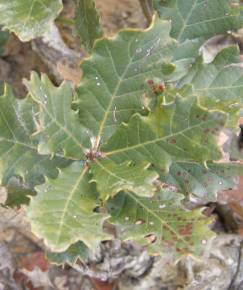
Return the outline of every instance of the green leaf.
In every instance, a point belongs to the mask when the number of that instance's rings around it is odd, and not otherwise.
[[[160,180],[165,183],[175,186],[179,191],[186,195],[191,194],[205,204],[209,202],[213,202],[217,200],[217,192],[224,190],[228,190],[232,188],[236,185],[235,177],[238,176],[243,175],[243,166],[238,163],[208,163],[206,168],[199,164],[191,162],[175,162],[170,167],[169,173],[161,172],[160,176]]]
[[[233,183],[230,176],[240,173],[236,167],[217,167],[214,162],[221,159],[221,151],[217,143],[217,137],[227,121],[227,114],[222,111],[222,107],[214,106],[214,93],[224,100],[221,96],[226,93],[231,100],[240,95],[236,75],[226,77],[223,73],[231,73],[229,62],[237,61],[235,48],[226,50],[216,58],[214,63],[207,66],[199,60],[190,68],[195,59],[200,41],[193,39],[178,43],[170,37],[171,23],[156,19],[147,31],[129,30],[121,31],[115,38],[96,40],[91,56],[82,63],[84,75],[75,95],[65,82],[58,88],[52,85],[46,76],[40,78],[35,74],[25,82],[32,98],[24,101],[17,101],[8,91],[0,100],[0,174],[3,185],[9,185],[11,178],[17,177],[32,189],[34,185],[44,183],[36,187],[36,195],[31,198],[28,215],[34,234],[43,239],[51,251],[61,253],[55,258],[71,260],[76,256],[76,248],[71,250],[70,246],[81,241],[87,247],[93,249],[102,241],[111,238],[105,233],[104,224],[112,214],[111,221],[117,225],[119,235],[124,239],[134,239],[144,244],[154,242],[151,247],[157,251],[170,247],[180,253],[189,252],[201,253],[200,248],[211,234],[208,228],[209,220],[198,211],[191,212],[183,208],[180,195],[174,192],[156,192],[154,187],[159,173],[162,181],[176,186],[182,193],[187,194],[187,183],[190,188],[190,193],[198,196],[208,194],[207,198],[211,199],[221,187],[215,184],[224,180],[225,185]],[[207,178],[214,178],[211,187],[204,184],[183,181],[175,178],[178,166],[183,164],[184,173],[191,170],[189,164],[193,164],[196,177],[202,182],[207,182]],[[148,105],[143,101],[147,98],[153,99]],[[231,86],[229,90],[223,87],[225,83]],[[58,171],[56,167],[70,165]],[[208,78],[213,82],[213,95],[211,91],[211,83]],[[210,167],[204,177],[204,168]],[[155,80],[155,88],[149,84]],[[210,77],[213,76],[221,78],[215,80]],[[199,80],[202,75],[206,80]]]
[[[24,81],[33,99],[38,105],[39,115],[38,114],[39,126],[39,135],[40,139],[38,149],[41,154],[53,154],[58,153],[72,159],[83,159],[88,148],[90,148],[90,138],[87,130],[79,123],[78,112],[71,110],[72,96],[72,92],[71,88],[67,83],[63,83],[59,88],[55,87],[50,81],[46,75],[43,75],[41,80],[36,73],[32,73],[31,80],[29,81]]]
[[[240,5],[240,1],[218,0],[189,0],[185,1],[177,0],[153,0],[154,4],[154,8],[158,11],[160,18],[164,20],[172,20],[172,27],[171,36],[175,38],[180,42],[182,42],[188,39],[201,38],[202,42],[215,35],[225,33],[229,30],[237,29],[241,28],[243,23],[242,10]]]
[[[97,182],[97,188],[100,194],[102,199],[105,200],[123,190],[127,190],[134,193],[139,196],[145,196],[149,197],[153,195],[153,194],[156,189],[155,182],[158,177],[157,173],[153,171],[147,170],[149,163],[135,165],[130,162],[125,162],[118,165],[110,160],[104,159],[102,160],[96,160],[94,164],[91,165],[91,173],[93,173],[93,177],[92,181]]]
[[[181,87],[186,84],[192,84],[192,90],[184,93],[188,95],[194,94],[200,99],[200,103],[208,108],[222,110],[230,114],[230,123],[235,125],[235,122],[238,117],[238,113],[242,107],[243,103],[242,100],[243,78],[243,69],[240,65],[240,57],[238,47],[229,47],[220,52],[212,63],[208,64],[204,64],[201,58],[193,65],[187,76],[178,83],[178,86]]]
[[[122,31],[112,39],[104,39],[96,41],[93,51],[92,56],[83,62],[81,66],[83,71],[83,79],[77,91],[81,123],[91,131],[96,142],[94,147],[96,148],[111,136],[122,122],[127,122],[134,113],[142,110],[142,95],[145,91],[145,83],[148,78],[155,77],[166,78],[167,70],[172,58],[171,54],[176,45],[175,41],[169,37],[170,23],[155,19],[150,28],[146,31],[130,30],[126,30]]]
[[[1,13],[0,24],[3,25],[3,29],[7,29],[17,34],[19,38],[23,41],[28,41],[34,38],[38,37],[42,35],[47,31],[48,31],[51,24],[55,19],[58,15],[62,9],[62,0],[10,0],[12,1],[4,0],[0,0],[0,9]]]
[[[166,191],[157,193],[151,198],[146,198],[138,197],[128,192],[121,193],[114,198],[110,200],[109,205],[111,217],[111,222],[117,225],[117,235],[124,240],[134,240],[143,245],[149,246],[152,252],[161,252],[170,250],[174,250],[179,253],[195,253],[199,254],[207,240],[214,235],[209,229],[209,224],[213,221],[202,214],[200,210],[191,211],[184,209],[181,203],[183,196],[175,192]]]
[[[84,243],[80,242],[77,242],[69,247],[66,251],[58,253],[52,252],[47,252],[46,255],[48,259],[48,261],[54,264],[61,265],[67,264],[72,265],[76,263],[77,259],[79,259],[83,262],[85,262],[87,260],[89,253],[89,251],[87,247]]]
[[[75,18],[75,22],[78,35],[81,39],[82,43],[85,47],[87,51],[91,51],[93,47],[94,43],[95,40],[99,38],[103,35],[102,29],[100,25],[100,22],[99,15],[96,9],[94,0],[75,0],[76,4],[76,8],[75,11],[76,13]]]
[[[58,173],[56,166],[61,167],[67,165],[68,161],[56,156],[52,159],[47,155],[40,155],[38,152],[38,142],[32,135],[37,131],[36,109],[29,99],[25,100],[17,100],[8,86],[6,87],[4,95],[0,97],[0,180],[2,185],[6,185],[9,179],[14,176],[17,175],[23,178],[31,187],[42,182],[43,182],[43,175],[55,178]]]
[[[219,111],[209,111],[198,105],[195,98],[184,99],[178,96],[174,102],[167,104],[158,105],[156,112],[151,114],[148,118],[142,117],[137,114],[133,116],[128,124],[122,124],[116,132],[101,149],[105,156],[113,159],[117,162],[122,162],[125,160],[132,160],[136,161],[143,160],[156,164],[167,171],[172,161],[184,161],[193,160],[202,163],[208,160],[218,160],[221,156],[220,150],[216,144],[215,136],[225,123],[226,119],[226,115]]]
[[[28,217],[31,222],[32,232],[40,238],[43,238],[47,246],[54,252],[62,252],[68,249],[69,246],[81,240],[86,245],[93,249],[98,246],[98,243],[102,240],[111,238],[102,231],[103,223],[108,216],[104,214],[94,212],[93,210],[98,204],[97,196],[94,188],[89,182],[88,167],[81,162],[75,162],[68,167],[60,171],[57,179],[47,179],[45,183],[36,187],[37,195],[31,199],[28,211]]]
[[[4,204],[5,206],[12,207],[19,207],[24,204],[28,205],[30,200],[30,196],[32,196],[36,194],[36,193],[33,188],[32,188],[26,184],[21,179],[21,178],[13,176],[9,180],[5,186],[7,190],[7,199]]]

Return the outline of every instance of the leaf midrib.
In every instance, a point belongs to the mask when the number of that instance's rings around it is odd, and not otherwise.
[[[183,237],[179,235],[177,231],[172,228],[166,221],[161,218],[159,217],[161,216],[156,215],[156,213],[148,207],[142,202],[133,194],[129,193],[131,192],[126,191],[125,194],[129,195],[131,199],[132,199],[143,208],[147,211],[148,214],[152,215],[156,219],[165,227],[171,232],[175,234],[178,239],[179,240],[180,240],[185,244],[191,248],[191,246]],[[162,236],[162,233],[161,234]]]
[[[200,123],[195,125],[194,125],[183,130],[175,133],[169,134],[169,135],[158,138],[153,139],[155,140],[148,141],[134,145],[129,147],[121,148],[116,150],[105,152],[103,153],[105,157],[110,156],[132,150],[142,147],[146,146],[147,145],[156,143],[178,135],[183,134],[183,133],[193,129],[200,128],[202,124],[202,123]],[[208,125],[215,122],[215,120],[210,120],[208,121],[203,123],[203,125]]]
[[[189,13],[185,19],[182,17],[183,21],[183,25],[179,33],[176,38],[179,40],[177,41],[181,41],[181,39],[180,39],[184,32],[187,26],[187,22],[191,16],[195,8],[198,3],[198,1],[196,0]],[[180,15],[182,16],[180,10],[179,9],[177,5],[177,9]]]
[[[54,118],[52,114],[51,114],[43,103],[36,99],[32,96],[33,97],[35,101],[37,101],[47,114],[52,121],[53,122],[61,129],[59,130],[63,130],[68,137],[73,140],[76,145],[81,149],[84,155],[85,155],[85,148],[83,146],[75,136],[71,134],[71,132],[59,122],[58,121],[56,118]]]
[[[124,78],[130,67],[133,62],[133,60],[135,53],[131,56],[133,57],[130,57],[129,62],[126,67],[121,76],[117,75],[119,79],[119,80],[111,96],[111,98],[103,117],[103,120],[102,120],[97,134],[95,146],[94,146],[97,151],[98,146],[99,147],[102,134],[103,131],[108,117],[113,104],[114,99],[116,95],[120,88],[120,86],[124,80]],[[113,66],[116,72],[116,68],[114,62],[113,57],[109,49],[106,47],[107,50],[110,56],[112,63]],[[128,46],[128,53],[130,50],[130,48],[133,41],[133,39],[131,40]]]
[[[69,212],[69,210],[68,209],[73,197],[77,190],[79,186],[89,169],[90,168],[86,165],[81,172],[79,177],[73,187],[69,193],[63,208],[62,212],[62,216],[60,218],[59,226],[58,226],[56,238],[56,243],[57,245],[60,243],[60,239],[62,235],[63,226],[65,223],[66,216]]]

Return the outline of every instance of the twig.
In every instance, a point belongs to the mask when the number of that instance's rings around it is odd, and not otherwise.
[[[243,240],[240,242],[239,249],[238,261],[237,266],[234,276],[233,276],[230,284],[228,288],[228,290],[232,290],[235,288],[233,288],[237,277],[240,269],[241,262],[242,256]]]

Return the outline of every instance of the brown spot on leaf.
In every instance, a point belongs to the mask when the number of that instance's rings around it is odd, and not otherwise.
[[[184,236],[187,236],[192,234],[192,223],[189,223],[187,224],[179,230],[179,233]]]
[[[172,138],[174,139],[170,139],[169,142],[169,143],[174,144],[178,143],[177,142],[176,139]]]

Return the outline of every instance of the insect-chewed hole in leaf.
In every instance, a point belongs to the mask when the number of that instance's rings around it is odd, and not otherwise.
[[[150,245],[151,244],[152,244],[156,242],[157,238],[155,234],[149,234],[144,237]]]
[[[101,207],[97,206],[93,209],[93,212],[98,213],[100,212],[100,208]]]
[[[136,51],[136,53],[141,53],[142,52],[142,48],[137,48]]]
[[[141,225],[145,223],[146,222],[142,219],[138,219],[135,223],[137,225]]]

